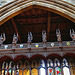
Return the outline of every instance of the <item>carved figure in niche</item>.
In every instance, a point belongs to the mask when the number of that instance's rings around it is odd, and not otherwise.
[[[47,42],[47,40],[46,31],[44,29],[42,32],[42,38],[43,42]]]
[[[18,40],[18,32],[16,36],[15,33],[13,37],[13,42],[11,43],[16,44]]]
[[[6,40],[5,33],[3,33],[3,36],[1,33],[0,40],[0,45],[2,45],[5,40]]]
[[[75,34],[74,29],[71,30],[70,28],[70,37],[71,37],[74,42],[75,40]]]
[[[57,41],[62,41],[61,38],[61,34],[59,29],[56,29]]]
[[[31,43],[33,39],[32,33],[30,32],[28,32],[28,42],[30,42]]]

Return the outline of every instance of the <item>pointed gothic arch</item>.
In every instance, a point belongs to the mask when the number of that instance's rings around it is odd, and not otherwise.
[[[1,20],[0,25],[1,25],[8,20],[17,15],[23,12],[24,11],[34,8],[39,8],[53,12],[58,14],[74,22],[75,22],[75,17],[74,13],[75,15],[74,10],[75,12],[74,6],[65,2],[66,7],[65,5],[64,7],[64,2],[62,0],[60,1],[56,0],[54,3],[54,1],[50,1],[42,0],[41,1],[37,0],[36,1],[32,0],[30,1],[25,1],[17,2],[16,0],[16,4],[13,2],[8,5],[8,7],[4,7],[0,9],[2,9],[1,12]]]

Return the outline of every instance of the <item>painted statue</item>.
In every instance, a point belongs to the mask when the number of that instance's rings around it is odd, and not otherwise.
[[[31,43],[33,39],[32,33],[30,32],[28,32],[28,42],[30,42]]]
[[[16,44],[18,40],[18,34],[16,35],[14,34],[13,38],[13,42],[12,43]]]
[[[3,33],[3,36],[1,33],[0,40],[0,45],[2,45],[5,40],[6,40],[5,33]]]
[[[75,34],[74,29],[71,30],[70,28],[70,37],[71,37],[74,42],[75,40]]]
[[[62,41],[61,38],[61,34],[59,29],[56,29],[57,41]]]
[[[43,42],[46,42],[47,40],[46,31],[44,29],[42,32],[42,38]]]

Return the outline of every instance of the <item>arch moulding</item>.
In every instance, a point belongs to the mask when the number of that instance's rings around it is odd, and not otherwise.
[[[33,8],[37,8],[47,10],[58,14],[70,20],[75,23],[75,6],[71,4],[65,2],[61,0],[60,1],[58,0],[48,0],[50,1],[46,0],[26,0],[20,1],[21,0],[17,1],[14,1],[2,7],[1,6],[0,13],[1,11],[0,20],[0,25],[2,25],[2,24],[10,19],[15,16],[25,11]]]

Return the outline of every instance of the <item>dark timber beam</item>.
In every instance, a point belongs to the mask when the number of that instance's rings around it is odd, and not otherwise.
[[[50,34],[49,35],[50,29],[50,28],[51,16],[49,15],[51,15],[49,11],[48,13],[48,18],[47,29],[47,40],[49,40],[49,36]]]
[[[18,38],[21,43],[21,38],[16,25],[14,19],[12,18],[11,20],[16,33],[18,33]]]

